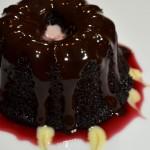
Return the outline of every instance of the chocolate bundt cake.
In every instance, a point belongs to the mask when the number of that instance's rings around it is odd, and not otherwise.
[[[132,80],[128,73],[129,69],[128,63],[123,51],[118,45],[116,30],[113,22],[104,16],[101,9],[97,6],[88,4],[83,0],[24,0],[3,10],[3,15],[0,21],[0,43],[1,65],[1,81],[2,97],[0,101],[0,112],[8,118],[19,123],[28,125],[34,127],[44,125],[48,125],[59,131],[70,132],[74,129],[85,129],[101,123],[114,115],[119,113],[124,106],[128,97],[128,93],[132,86]],[[59,26],[63,34],[63,38],[58,40],[46,40],[43,36],[49,26],[51,27],[56,25]]]

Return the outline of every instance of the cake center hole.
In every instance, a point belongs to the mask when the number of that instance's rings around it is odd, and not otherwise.
[[[59,41],[65,39],[66,35],[63,31],[62,33],[62,30],[60,26],[56,24],[53,25],[49,24],[48,26],[47,24],[46,30],[43,36],[43,39],[47,41]]]
[[[77,30],[75,25],[67,21],[60,13],[55,10],[52,11],[47,15],[46,20],[46,24],[47,24],[46,28],[44,32],[44,35],[42,37],[43,39],[50,42],[53,41],[60,41],[74,34],[76,31]]]

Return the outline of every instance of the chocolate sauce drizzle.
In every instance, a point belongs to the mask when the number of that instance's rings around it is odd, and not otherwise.
[[[65,124],[64,124],[66,129],[69,130],[73,128],[74,128],[75,124],[75,113],[72,107],[69,106],[73,106],[72,101],[73,94],[76,86],[76,84],[78,80],[73,79],[71,80],[64,80],[62,81],[64,90],[64,93],[63,93],[65,96],[65,107],[64,116],[64,120]]]
[[[114,24],[108,19],[102,15],[101,9],[97,6],[93,5],[89,5],[83,0],[23,0],[16,5],[12,5],[4,10],[3,16],[0,20],[0,29],[4,38],[3,46],[4,48],[3,52],[3,56],[11,63],[15,63],[17,59],[21,56],[26,56],[29,58],[33,72],[35,76],[39,81],[37,85],[36,92],[37,97],[39,106],[37,115],[40,116],[41,114],[44,119],[45,113],[45,103],[48,92],[48,88],[44,89],[46,81],[50,80],[49,79],[49,71],[52,65],[59,64],[64,86],[65,105],[65,109],[64,116],[68,115],[75,119],[74,113],[72,107],[72,94],[74,90],[76,84],[75,80],[79,79],[79,74],[85,63],[92,59],[97,61],[98,63],[102,65],[102,73],[101,77],[100,77],[104,84],[102,85],[105,95],[111,95],[108,84],[109,60],[107,56],[107,50],[108,44],[113,49],[113,55],[114,69],[117,77],[120,78],[117,61],[117,37]],[[53,11],[58,12],[64,19],[69,28],[75,27],[76,30],[66,37],[64,40],[55,42],[47,42],[42,39],[42,36],[46,28],[48,15]],[[70,83],[72,87],[69,92],[66,88],[68,85],[68,81],[74,81]],[[42,95],[39,92],[41,87],[44,91]]]
[[[36,95],[36,97],[38,101],[38,105],[37,118],[36,118],[39,125],[45,125],[46,119],[46,111],[45,106],[47,98],[49,95],[50,82],[44,81],[40,81],[38,78],[34,77],[35,86],[34,90]]]

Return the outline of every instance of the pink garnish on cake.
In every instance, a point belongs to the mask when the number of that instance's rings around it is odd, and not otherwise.
[[[43,36],[43,39],[47,41],[59,41],[64,39],[66,35],[63,33],[59,25],[48,25],[45,32]]]

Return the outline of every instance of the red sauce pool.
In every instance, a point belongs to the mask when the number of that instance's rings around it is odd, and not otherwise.
[[[114,135],[120,131],[130,122],[137,117],[139,117],[140,116],[137,111],[132,108],[127,104],[126,103],[125,110],[126,108],[126,113],[121,116],[115,116],[110,119],[102,124],[101,125],[101,126],[106,132],[108,138],[110,138]],[[5,116],[0,115],[0,130],[14,134],[19,140],[26,140],[31,142],[34,144],[36,144],[36,129],[31,128],[17,124],[11,121],[4,117]],[[87,140],[87,130],[83,131],[79,131],[75,133],[70,135],[66,135],[62,133],[56,133],[55,137],[54,138],[54,143],[63,142],[61,141],[70,140],[76,138]],[[135,81],[134,84],[134,88],[137,89],[141,96],[141,100],[137,105],[140,111],[140,108],[143,102],[143,91],[144,85],[140,83]],[[133,53],[131,53],[129,55],[129,59],[128,61],[130,66],[141,70],[141,69],[137,62]],[[128,51],[130,52],[130,50]]]

